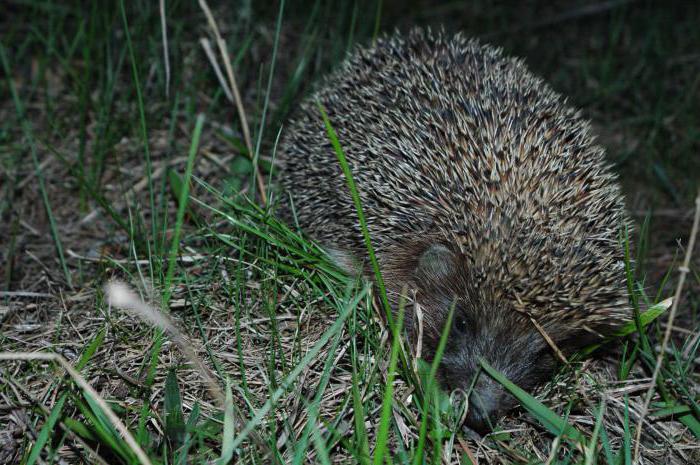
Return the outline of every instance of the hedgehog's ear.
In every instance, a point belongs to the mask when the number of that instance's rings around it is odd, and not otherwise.
[[[449,248],[440,243],[436,243],[429,246],[423,251],[418,260],[417,267],[415,273],[417,278],[423,280],[427,279],[433,281],[438,281],[447,277],[455,272],[457,260],[455,255]]]

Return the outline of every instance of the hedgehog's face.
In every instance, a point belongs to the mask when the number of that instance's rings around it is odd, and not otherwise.
[[[551,378],[557,365],[552,350],[532,323],[513,310],[493,302],[483,306],[477,302],[459,303],[455,310],[452,328],[448,337],[448,344],[442,358],[440,374],[444,386],[450,390],[459,389],[469,394],[469,408],[466,420],[467,425],[479,433],[489,432],[501,416],[517,405],[515,399],[496,381],[483,370],[479,360],[484,360],[518,386],[528,391]]]
[[[436,347],[450,311],[454,305],[453,321],[440,367],[440,378],[444,386],[450,390],[459,389],[469,394],[469,407],[466,424],[477,432],[484,433],[506,412],[515,406],[516,402],[501,385],[481,370],[480,359],[483,359],[517,385],[526,390],[530,390],[552,377],[557,364],[551,348],[531,321],[504,302],[494,301],[489,290],[475,287],[468,270],[464,268],[455,254],[443,245],[432,245],[424,251],[418,262],[415,279],[420,291],[417,297],[422,308],[423,318],[424,345],[430,350]]]

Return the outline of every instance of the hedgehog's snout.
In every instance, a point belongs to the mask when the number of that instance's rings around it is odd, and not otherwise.
[[[508,306],[491,303],[483,306],[474,305],[461,307],[449,337],[448,344],[440,364],[440,375],[443,386],[450,391],[459,390],[469,394],[469,403],[465,424],[480,435],[491,431],[500,418],[516,406],[518,402],[504,387],[481,368],[479,360],[483,359],[511,381],[523,389],[530,390],[551,376],[556,366],[551,349],[536,329],[524,328],[525,322],[517,320],[520,316],[511,314]]]
[[[474,388],[469,397],[469,403],[465,423],[468,427],[482,435],[490,432],[503,413],[500,400],[502,393],[490,388],[485,389],[481,388]]]
[[[515,406],[515,401],[513,397],[505,391],[503,387],[485,374],[481,373],[477,381],[473,386],[469,395],[469,402],[465,424],[473,430],[482,435],[490,432],[498,421],[504,414]]]
[[[443,375],[446,387],[451,390],[459,389],[469,394],[468,408],[465,423],[472,430],[482,435],[491,431],[501,417],[515,405],[514,399],[505,391],[501,385],[482,372],[476,371],[475,374],[458,373],[449,369],[443,369]],[[473,376],[478,376],[475,382]]]

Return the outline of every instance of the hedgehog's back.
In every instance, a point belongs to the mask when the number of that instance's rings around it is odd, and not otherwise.
[[[594,144],[588,123],[518,60],[503,57],[500,50],[461,38],[415,31],[408,35],[378,41],[375,47],[356,51],[301,107],[292,123],[285,130],[280,149],[284,187],[291,193],[300,226],[323,243],[363,256],[364,250],[353,203],[318,109],[317,101],[325,108],[341,143],[357,184],[373,241],[380,252],[422,236],[435,236],[459,246],[470,265],[503,290],[516,285],[523,305],[532,305],[536,298],[562,299],[585,296],[588,279],[580,280],[584,273],[610,292],[604,299],[624,300],[618,290],[621,261],[617,238],[624,219],[622,198],[600,148]],[[565,273],[571,282],[561,284]],[[539,281],[529,282],[533,272]]]

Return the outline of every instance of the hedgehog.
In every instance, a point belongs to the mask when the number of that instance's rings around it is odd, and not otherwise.
[[[450,331],[438,371],[441,385],[448,390],[462,390],[470,395],[466,426],[483,434],[517,402],[479,367],[482,358],[520,387],[531,391],[553,377],[561,359],[610,334],[630,319],[621,231],[630,226],[617,178],[594,137],[589,122],[548,85],[530,72],[522,60],[505,56],[501,49],[458,35],[419,29],[382,37],[369,47],[359,47],[300,104],[283,131],[277,153],[283,191],[280,201],[281,214],[320,244],[349,272],[372,275],[356,209],[320,112],[323,107],[337,134],[358,190],[372,244],[394,313],[404,294],[423,310],[419,320],[415,310],[405,312],[405,326],[413,340],[419,324],[425,358],[431,361],[443,330]],[[444,328],[452,311],[452,326]]]

